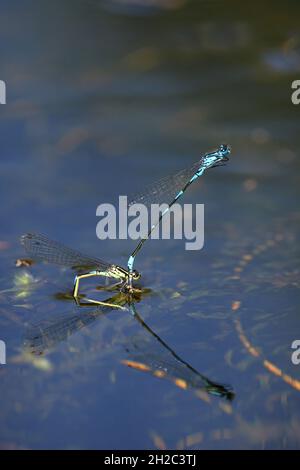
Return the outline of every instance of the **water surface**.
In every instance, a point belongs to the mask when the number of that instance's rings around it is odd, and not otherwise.
[[[2,448],[123,449],[143,448],[214,449],[241,448],[299,448],[299,414],[300,368],[291,363],[291,344],[299,335],[299,108],[291,103],[291,83],[300,76],[299,4],[295,1],[253,2],[246,10],[241,2],[157,1],[155,7],[145,7],[142,1],[95,1],[10,2],[3,0],[0,19],[1,77],[7,83],[7,104],[0,109],[1,138],[0,184],[1,207],[0,338],[7,342],[7,365],[1,367],[0,444]],[[115,202],[120,194],[131,194],[160,177],[190,165],[202,153],[224,142],[231,144],[233,150],[229,165],[209,171],[188,193],[184,202],[205,203],[205,246],[200,252],[184,251],[184,241],[150,241],[137,260],[136,268],[143,273],[142,286],[148,290],[134,307],[146,326],[128,311],[84,309],[76,306],[69,296],[74,276],[69,271],[38,263],[28,268],[15,268],[14,261],[24,256],[18,237],[26,231],[38,231],[88,253],[124,265],[135,242],[119,240],[98,241],[95,235],[97,206],[103,202]],[[105,297],[91,280],[84,287],[86,293]]]

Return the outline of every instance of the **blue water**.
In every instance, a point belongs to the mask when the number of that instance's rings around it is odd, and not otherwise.
[[[7,365],[0,365],[0,448],[122,449],[147,448],[221,449],[226,448],[299,448],[299,397],[300,367],[291,363],[292,344],[299,332],[299,212],[299,106],[291,104],[291,81],[300,78],[299,6],[297,1],[255,3],[247,11],[239,1],[197,2],[157,2],[157,8],[145,7],[142,2],[94,1],[10,2],[2,1],[0,21],[0,78],[7,84],[7,104],[0,107],[0,195],[1,199],[0,264],[0,338],[7,343]],[[147,291],[136,305],[137,312],[146,323],[196,373],[175,358],[129,311],[98,311],[76,307],[69,294],[72,288],[72,272],[40,263],[27,268],[15,268],[15,260],[25,256],[18,239],[23,232],[38,231],[78,249],[124,266],[136,243],[126,240],[99,241],[96,237],[96,207],[103,202],[116,202],[119,195],[134,193],[161,176],[173,173],[196,161],[200,154],[226,142],[233,146],[229,165],[209,171],[186,195],[185,203],[205,203],[205,245],[201,251],[186,251],[182,240],[147,242],[135,265],[142,274],[141,285]],[[105,298],[91,279],[83,287],[84,292]],[[225,387],[232,395],[213,394],[205,381]],[[251,262],[242,264],[243,255],[251,255]]]

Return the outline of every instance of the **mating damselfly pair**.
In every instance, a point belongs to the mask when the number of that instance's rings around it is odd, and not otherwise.
[[[171,208],[183,195],[189,186],[201,176],[207,169],[223,165],[229,159],[230,149],[229,145],[221,144],[218,149],[212,152],[204,154],[200,159],[190,167],[179,172],[172,176],[160,180],[155,183],[145,192],[136,197],[129,205],[136,203],[149,204],[154,203],[158,198],[167,205],[166,209],[161,213],[157,221],[153,224],[148,232],[140,241],[128,259],[127,270],[115,264],[111,264],[96,258],[85,255],[80,252],[67,247],[40,234],[30,233],[26,234],[21,237],[21,242],[29,254],[35,258],[59,265],[69,267],[75,270],[76,274],[74,284],[73,295],[76,301],[79,296],[79,286],[81,279],[96,276],[103,276],[117,280],[116,286],[125,291],[131,293],[136,291],[132,283],[141,277],[140,273],[133,269],[135,258],[145,242],[151,235],[154,230],[160,223],[165,214],[169,212]]]

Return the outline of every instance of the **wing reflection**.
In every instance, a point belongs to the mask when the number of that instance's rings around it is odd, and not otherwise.
[[[119,292],[118,294],[105,300],[110,305],[104,306],[105,305],[94,307],[92,303],[86,304],[84,309],[83,306],[77,306],[77,312],[60,316],[60,318],[48,318],[42,321],[28,327],[25,336],[24,346],[34,355],[41,355],[47,352],[47,350],[52,349],[58,344],[66,340],[72,335],[92,323],[103,315],[107,314],[114,310],[117,310],[119,306],[124,306],[127,302],[127,296]],[[112,303],[117,306],[113,308]]]
[[[129,336],[122,342],[128,357],[120,361],[125,365],[141,371],[149,372],[157,377],[169,379],[179,387],[185,389],[192,389],[203,390],[210,394],[231,400],[235,397],[231,387],[214,382],[199,372],[187,362],[180,357],[163,339],[150,328],[137,312],[135,303],[128,303],[128,298],[123,294],[119,293],[106,301],[111,305],[93,308],[90,312],[90,308],[77,307],[78,312],[66,315],[57,319],[47,319],[28,328],[25,337],[25,346],[33,355],[41,355],[67,339],[78,331],[92,323],[103,315],[107,314],[121,306],[127,306],[133,317],[142,328],[135,334]],[[116,304],[115,308],[110,304]]]

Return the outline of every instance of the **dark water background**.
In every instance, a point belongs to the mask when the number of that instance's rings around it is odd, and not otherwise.
[[[291,104],[291,81],[300,78],[300,6],[298,1],[272,1],[244,3],[239,1],[137,0],[1,1],[0,23],[0,78],[7,84],[7,104],[0,107],[0,228],[0,338],[7,344],[7,365],[0,367],[0,444],[2,448],[185,448],[300,448],[300,367],[291,363],[291,342],[300,337],[299,304],[299,106]],[[137,261],[144,287],[152,290],[135,306],[140,316],[181,357],[212,383],[227,384],[236,396],[231,400],[210,394],[200,376],[184,366],[129,313],[118,310],[95,312],[77,307],[62,294],[70,291],[73,281],[71,272],[45,265],[16,269],[14,260],[25,255],[17,240],[24,231],[39,231],[86,252],[124,265],[135,242],[114,240],[100,241],[95,237],[96,207],[103,202],[115,202],[119,194],[130,194],[163,175],[171,174],[195,161],[199,155],[223,142],[231,144],[233,151],[229,165],[210,171],[187,195],[185,202],[205,203],[205,248],[199,252],[185,251],[183,241],[150,241]],[[33,348],[27,344],[45,330],[48,334]],[[95,294],[95,282],[86,282],[84,291]],[[130,360],[133,368],[123,364]]]

